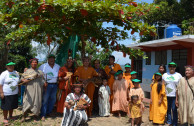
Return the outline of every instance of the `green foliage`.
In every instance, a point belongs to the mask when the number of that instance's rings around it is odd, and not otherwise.
[[[182,21],[182,27],[184,30],[183,34],[187,35],[188,34],[194,34],[194,18],[190,18],[192,19]]]
[[[158,27],[158,34],[157,38],[161,39],[164,38],[164,32],[165,26],[166,28],[168,24],[176,24],[180,26],[178,27],[181,27],[180,24],[186,22],[191,20],[188,19],[193,18],[194,14],[193,9],[194,11],[194,1],[192,0],[179,0],[181,1],[175,0],[154,0],[154,2],[157,6],[158,4],[158,9],[153,10],[148,13],[143,17],[142,17],[144,21],[149,23],[150,25],[154,25]],[[149,35],[144,35],[146,36],[142,36],[141,40],[140,40],[141,42],[153,40],[156,37],[153,37]],[[189,34],[188,29],[192,29],[192,27],[188,28],[184,28],[184,26],[182,26],[184,34]],[[188,20],[186,21],[183,20]],[[187,31],[184,31],[185,30]]]
[[[64,42],[70,36],[74,34],[81,36],[83,36],[88,40],[96,44],[97,45],[101,45],[102,48],[108,48],[112,50],[123,51],[129,51],[124,53],[131,53],[130,50],[126,49],[123,45],[119,45],[117,41],[126,39],[128,36],[127,31],[132,30],[131,34],[134,34],[134,32],[138,32],[144,35],[150,34],[155,35],[155,28],[142,21],[140,17],[145,15],[153,9],[156,9],[154,5],[142,4],[138,4],[132,0],[67,0],[45,0],[45,2],[42,0],[24,0],[20,1],[12,0],[5,0],[0,3],[1,10],[0,11],[0,23],[5,25],[6,23],[9,27],[14,26],[14,29],[7,34],[5,40],[16,40],[27,39],[36,41],[42,43],[47,43],[49,46],[51,42],[56,42],[60,44]],[[110,27],[105,28],[100,25],[104,22],[113,22],[114,25],[123,27],[123,29],[119,29]]]

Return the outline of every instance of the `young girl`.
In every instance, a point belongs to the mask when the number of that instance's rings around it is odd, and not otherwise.
[[[166,85],[162,84],[162,74],[158,72],[154,74],[154,82],[150,85],[151,87],[150,98],[151,96],[150,109],[150,114],[149,112],[150,117],[149,117],[152,122],[153,120],[153,123],[157,124],[161,125],[159,124],[164,124],[166,112],[167,112],[167,99],[165,91],[165,86]]]
[[[110,114],[110,96],[111,94],[109,86],[107,84],[107,79],[103,79],[103,84],[99,89],[99,94],[98,92],[99,96],[98,99],[99,111],[99,115],[102,116],[109,116]]]
[[[131,90],[130,88],[129,98],[131,98],[131,96],[136,95],[138,95],[139,98],[142,102],[144,97],[144,93],[142,89],[142,87],[141,89],[139,82],[141,81],[138,79],[133,79],[132,81],[134,86]]]
[[[131,103],[129,105],[131,116],[132,120],[131,121],[131,126],[138,125],[142,124],[141,123],[142,111],[142,106],[143,108],[141,100],[140,101],[138,95],[134,95],[132,96],[131,97]]]
[[[122,70],[118,70],[116,74],[114,75],[117,76],[118,76],[118,80],[115,80],[113,84],[113,97],[112,110],[113,112],[118,113],[119,117],[121,117],[121,113],[120,112],[122,111],[126,113],[128,112],[128,107],[127,94],[128,84],[126,80],[124,79],[123,78],[123,72]]]
[[[144,93],[141,87],[140,86],[139,82],[141,81],[138,79],[133,79],[132,81],[134,86],[131,90],[130,88],[129,99],[130,97],[129,103],[133,102],[131,100],[131,96],[136,95],[137,95],[141,103],[142,108],[142,112],[144,108],[144,104],[142,102],[144,98]],[[130,108],[131,110],[130,106],[128,111],[130,112]]]

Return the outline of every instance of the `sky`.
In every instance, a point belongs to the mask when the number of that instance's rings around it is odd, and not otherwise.
[[[131,65],[131,60],[129,59],[129,55],[128,55],[125,57],[123,57],[123,53],[122,52],[118,52],[114,51],[113,54],[115,57],[116,64],[117,63],[121,65],[125,65],[123,64],[130,63]],[[133,39],[127,39],[123,41],[118,41],[119,45],[120,44],[128,45],[133,43],[134,41],[131,40]],[[153,0],[136,0],[136,2],[141,3],[142,2],[153,3]],[[110,23],[109,24],[105,23],[102,25],[105,27],[113,27],[115,26]],[[139,34],[137,33],[133,34],[136,36],[136,40],[140,39],[139,38]],[[127,32],[129,33],[132,31]]]
[[[121,52],[117,52],[115,51],[111,54],[115,56],[115,62],[121,65],[123,65],[127,63],[131,63],[131,60],[129,59],[129,55],[126,55],[126,57],[123,57],[123,53]],[[134,41],[131,40],[133,39],[125,39],[127,40],[119,41],[117,42],[120,44],[128,45],[130,44],[134,42]],[[144,2],[151,3],[154,1],[152,0],[137,0],[135,1],[139,3]],[[103,27],[113,27],[115,26],[111,23],[103,23]],[[43,58],[44,60],[44,55],[39,54],[38,53],[37,58],[42,60]],[[137,33],[133,34],[136,36],[136,40],[140,39],[139,38],[139,34]],[[37,46],[37,43],[33,42],[33,46]],[[118,27],[116,28],[122,29],[122,27]],[[129,34],[131,31],[128,31]],[[130,37],[130,34],[129,35]]]

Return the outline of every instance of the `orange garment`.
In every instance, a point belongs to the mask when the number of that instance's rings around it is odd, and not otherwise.
[[[131,86],[132,88],[133,84],[131,80],[131,74],[129,73],[123,73],[123,77],[127,82],[128,86],[127,95],[127,99],[129,99],[129,94],[128,96]]]
[[[58,86],[59,90],[62,90],[61,99],[59,100],[57,100],[57,112],[62,113],[63,113],[65,100],[67,95],[71,92],[71,89],[70,89],[72,85],[73,76],[72,75],[70,83],[70,87],[68,89],[68,81],[62,80],[64,81],[59,81],[59,85]],[[68,69],[64,66],[59,69],[58,77],[60,77],[64,78],[66,76],[66,72],[68,72]]]
[[[166,85],[162,84],[162,88],[159,94],[158,95],[157,88],[158,82],[156,82],[150,85],[151,89],[151,96],[152,104],[150,104],[150,109],[149,116],[151,121],[152,119],[153,123],[162,124],[164,123],[166,114],[167,112],[167,99],[165,91],[165,86]],[[163,94],[163,99],[161,105],[158,104],[160,99],[161,99],[161,97]]]
[[[114,80],[114,75],[113,75],[109,73],[111,70],[109,66],[108,65],[105,67],[105,71],[108,76],[110,76],[110,78],[108,80],[108,85],[110,88],[111,92],[113,92],[113,85],[115,78]],[[118,70],[122,70],[121,66],[118,64],[114,64],[112,68],[116,73]],[[112,113],[112,105],[113,97],[113,93],[111,93],[110,100],[110,110]]]
[[[89,79],[95,76],[98,76],[98,74],[95,70],[94,68],[90,67],[89,66],[86,70],[83,66],[79,66],[81,67],[78,67],[74,74],[74,76],[78,76],[80,80],[81,79]],[[87,113],[89,117],[91,116],[93,107],[93,96],[95,89],[95,87],[93,83],[89,83],[86,88],[85,91],[85,92],[91,100],[91,102],[90,106],[87,110]]]
[[[124,79],[120,79],[122,80],[115,80],[113,84],[113,100],[112,107],[112,111],[119,111],[128,112],[128,107],[127,94],[128,84],[126,80]]]

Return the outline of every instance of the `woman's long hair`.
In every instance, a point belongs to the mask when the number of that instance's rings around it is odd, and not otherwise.
[[[157,88],[157,93],[159,94],[162,88],[162,75],[161,77],[158,81]],[[156,74],[154,78],[155,78],[156,81]]]

